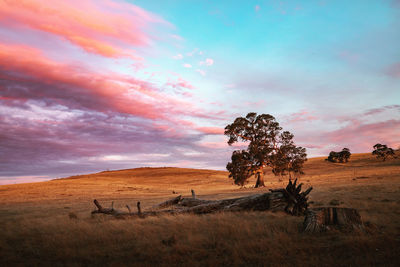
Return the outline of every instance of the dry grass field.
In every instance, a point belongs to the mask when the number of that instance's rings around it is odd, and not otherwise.
[[[133,207],[139,199],[144,209],[176,195],[172,191],[188,196],[193,188],[199,198],[216,199],[240,196],[269,191],[267,189],[285,187],[288,178],[281,178],[270,175],[265,176],[266,188],[253,189],[254,180],[245,189],[234,186],[225,171],[219,171],[170,168],[145,168],[103,172],[37,183],[0,186],[0,266],[177,266],[219,266],[223,265],[248,266],[400,266],[400,159],[381,162],[367,154],[354,154],[348,164],[328,163],[322,158],[312,158],[305,165],[305,174],[300,179],[305,188],[312,185],[314,189],[310,195],[311,206],[336,206],[357,208],[368,227],[366,232],[345,233],[334,231],[318,234],[306,234],[299,231],[304,217],[292,217],[283,213],[257,212],[167,216],[120,220],[104,215],[91,216],[90,212],[95,208],[92,201],[95,197],[103,204],[108,205],[114,200],[114,208],[123,209],[127,203]]]

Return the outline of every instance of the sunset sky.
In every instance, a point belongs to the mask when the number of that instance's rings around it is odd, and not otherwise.
[[[284,129],[294,133],[296,144],[306,147],[309,157],[326,155],[331,151],[348,147],[354,153],[371,151],[374,144],[383,143],[397,149],[400,144],[400,0],[341,1],[335,0],[300,1],[136,0],[0,0],[0,184],[43,180],[77,174],[145,166],[170,166],[224,170],[235,147],[229,147],[222,129],[237,117],[252,112],[273,114]]]

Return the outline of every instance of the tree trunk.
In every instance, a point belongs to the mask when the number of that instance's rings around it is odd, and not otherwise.
[[[364,228],[361,217],[356,209],[348,208],[325,207],[320,207],[322,208],[311,209],[307,211],[303,225],[303,231],[311,233],[317,233],[329,230],[333,228],[348,232],[358,229],[359,230],[363,230]]]
[[[257,172],[256,175],[257,178],[255,188],[264,187],[265,187],[264,181],[263,177],[264,179],[264,175],[262,171],[261,172]]]

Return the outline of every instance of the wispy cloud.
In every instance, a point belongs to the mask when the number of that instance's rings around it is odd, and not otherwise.
[[[205,76],[206,76],[206,72],[205,71],[200,69],[196,69],[196,73],[197,71],[200,75]]]
[[[178,77],[178,80],[173,82],[171,81],[166,84],[174,88],[180,88],[193,89],[195,88],[192,84],[180,77]]]
[[[224,129],[223,128],[215,127],[198,127],[200,128],[195,128],[199,131],[205,134],[210,135],[222,135],[224,133]]]
[[[214,60],[210,58],[205,59],[207,60],[201,61],[199,63],[200,65],[211,66],[214,64]]]
[[[183,59],[183,55],[182,54],[178,54],[172,57],[175,58],[173,59],[179,60]]]
[[[126,57],[138,60],[141,58],[132,47],[150,46],[155,38],[146,29],[153,24],[159,24],[168,25],[170,24],[158,16],[142,9],[132,4],[102,0],[90,0],[86,1],[66,0],[52,1],[51,6],[46,0],[32,0],[30,1],[2,1],[0,4],[0,17],[2,17],[2,23],[11,27],[15,25],[29,28],[49,33],[64,39],[81,48],[90,53],[98,54],[102,56],[115,58],[122,57]]]

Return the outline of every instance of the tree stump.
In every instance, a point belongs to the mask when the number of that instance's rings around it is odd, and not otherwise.
[[[344,231],[363,230],[364,228],[361,217],[356,209],[349,208],[327,207],[320,207],[322,208],[311,209],[307,210],[305,218],[303,224],[303,232],[316,233],[322,232],[335,228]]]

